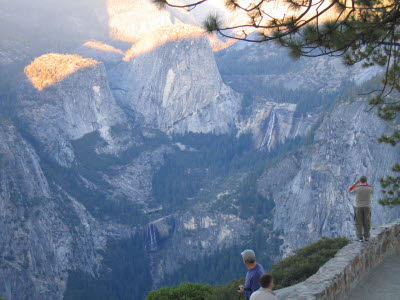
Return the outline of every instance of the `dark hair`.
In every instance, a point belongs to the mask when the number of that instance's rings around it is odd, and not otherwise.
[[[256,259],[255,261],[255,258],[249,258],[245,260],[246,262],[252,264],[250,263],[255,263]]]
[[[361,176],[360,180],[362,184],[363,183],[367,182],[367,177],[365,176]]]
[[[266,288],[268,288],[270,285],[272,281],[272,276],[269,274],[264,274],[260,277],[260,281],[261,287]]]

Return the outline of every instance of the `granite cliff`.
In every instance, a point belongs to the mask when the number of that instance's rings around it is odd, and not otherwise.
[[[381,196],[379,179],[390,170],[394,162],[399,160],[400,156],[399,148],[377,143],[377,138],[383,133],[390,133],[393,128],[377,117],[373,111],[367,113],[368,107],[365,99],[352,93],[343,100],[336,103],[315,132],[313,144],[300,150],[297,154],[289,157],[264,173],[259,180],[259,191],[263,194],[272,193],[276,205],[274,216],[274,230],[280,231],[285,242],[283,248],[285,252],[301,247],[323,236],[345,236],[350,237],[354,236],[353,213],[354,197],[348,193],[348,188],[360,174],[365,174],[369,179],[369,183],[375,187],[374,200],[372,206],[372,225],[378,225],[393,220],[399,215],[399,209],[383,207],[378,204],[378,200]]]
[[[122,110],[117,106],[108,86],[104,65],[94,60],[86,59],[76,55],[46,54],[34,60],[25,70],[26,78],[19,88],[16,109],[18,119],[24,122],[23,127],[40,142],[45,151],[61,165],[70,166],[74,159],[71,141],[78,139],[88,133],[98,130],[107,144],[105,151],[116,153],[121,146],[110,135],[110,127],[119,124],[126,123],[126,118]]]
[[[160,41],[153,32],[138,42],[128,51],[126,61],[114,68],[111,74],[111,85],[115,92],[116,98],[120,105],[132,112],[139,121],[147,126],[159,129],[170,134],[175,133],[182,134],[190,132],[214,133],[218,134],[232,132],[236,115],[240,107],[240,96],[234,92],[223,83],[218,71],[208,39],[201,36],[193,38],[189,32],[185,39],[185,34],[181,32],[186,30],[184,26],[176,26],[161,35],[168,37]],[[178,37],[175,41],[175,34],[172,30],[176,30]]]
[[[99,227],[95,219],[88,214],[84,206],[75,199],[59,189],[52,189],[40,166],[41,162],[33,147],[25,140],[21,136],[14,125],[0,117],[0,184],[1,188],[0,203],[0,231],[2,238],[0,249],[0,294],[7,299],[49,299],[62,298],[68,274],[68,269],[82,268],[94,275],[101,260],[98,250],[105,246],[106,241],[103,229]]]

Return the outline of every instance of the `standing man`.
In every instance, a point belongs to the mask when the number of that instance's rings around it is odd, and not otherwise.
[[[256,291],[260,288],[260,277],[265,273],[264,269],[261,265],[256,262],[256,258],[255,254],[253,250],[244,250],[241,254],[244,263],[248,269],[245,280],[245,285],[238,288],[238,292],[245,295],[246,300],[249,300],[252,293]]]
[[[260,280],[261,288],[257,291],[252,294],[250,298],[250,300],[278,300],[278,299],[275,295],[275,294],[272,290],[274,286],[272,276],[269,274],[263,274],[260,278]]]
[[[363,240],[363,228],[364,230],[364,237],[365,241],[368,241],[370,236],[371,214],[371,195],[373,194],[374,190],[372,186],[368,185],[367,178],[366,176],[362,176],[349,188],[349,192],[355,194],[354,217],[355,221],[357,238],[361,243]]]

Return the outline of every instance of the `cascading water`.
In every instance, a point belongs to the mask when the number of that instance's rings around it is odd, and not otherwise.
[[[151,251],[156,251],[158,248],[158,244],[157,240],[156,229],[154,228],[154,224],[151,223],[147,225],[146,233],[148,244],[148,250]]]
[[[268,149],[270,145],[271,144],[273,131],[275,122],[275,111],[273,108],[271,112],[271,117],[269,122],[268,125],[267,133],[265,135],[262,142],[261,147],[262,149],[265,145]]]

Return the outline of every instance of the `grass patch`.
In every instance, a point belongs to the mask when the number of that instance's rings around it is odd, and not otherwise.
[[[332,258],[333,258],[338,251],[349,243],[349,240],[343,237],[339,237],[332,239],[324,238],[303,248],[295,250],[295,254],[282,260],[273,266],[271,271],[275,284],[275,288],[278,289],[294,285],[305,280],[317,272],[319,268]]]

